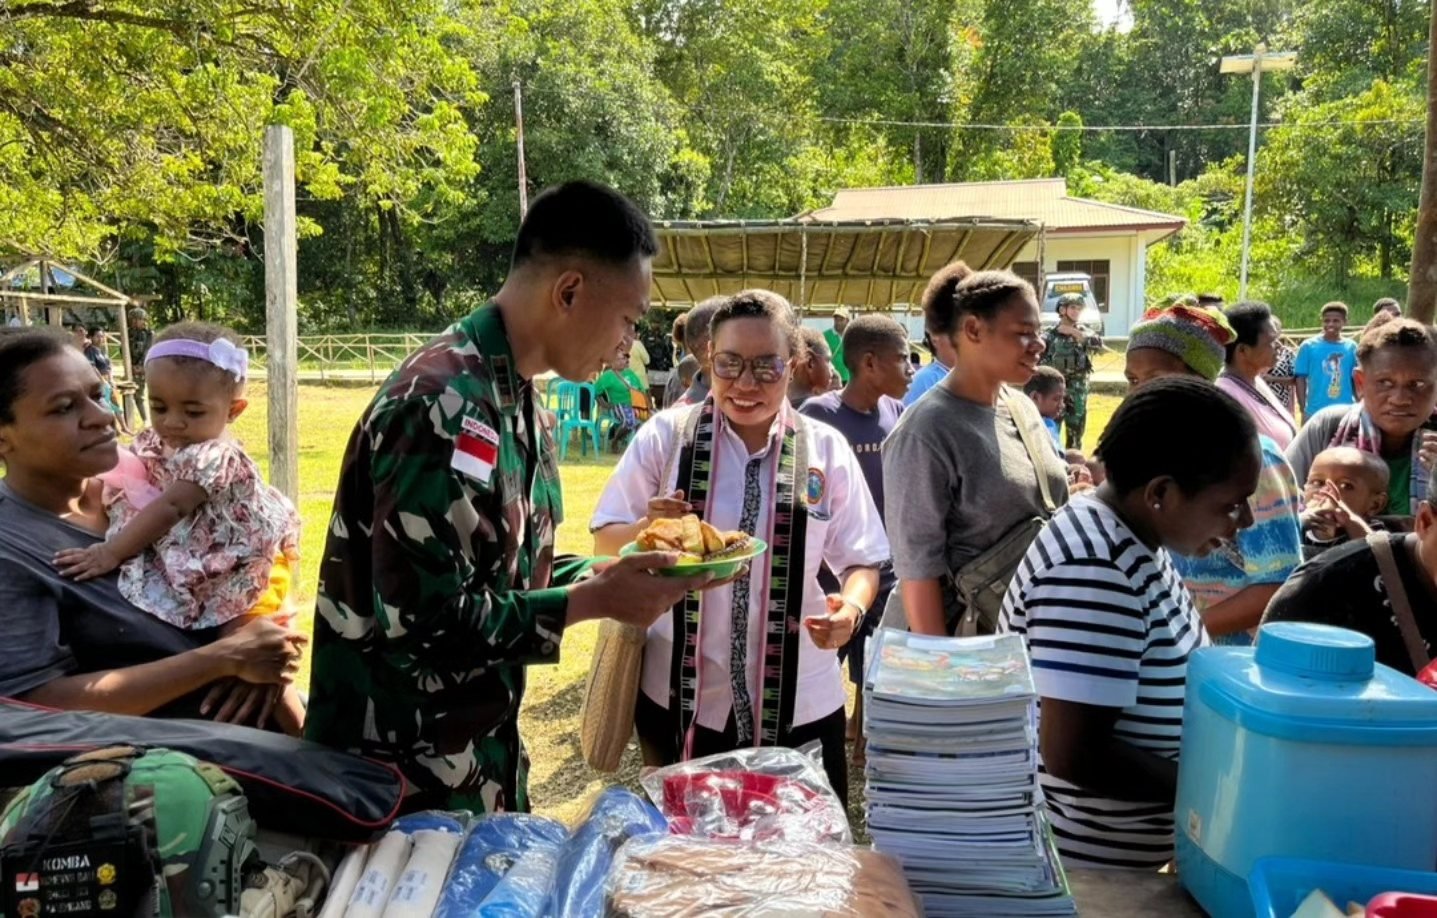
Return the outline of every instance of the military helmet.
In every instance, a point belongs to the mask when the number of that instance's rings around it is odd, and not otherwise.
[[[116,746],[74,757],[48,772],[10,801],[0,821],[0,912],[21,918],[62,913],[216,917],[238,913],[247,872],[263,869],[254,842],[255,829],[241,787],[217,767],[172,750]]]
[[[1060,296],[1056,303],[1056,309],[1061,310],[1074,306],[1082,307],[1086,307],[1086,301],[1083,295],[1079,293],[1067,293]]]

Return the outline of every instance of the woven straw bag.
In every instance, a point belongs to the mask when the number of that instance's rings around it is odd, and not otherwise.
[[[607,774],[617,771],[634,727],[634,720],[646,635],[646,631],[635,626],[605,619],[601,625],[588,677],[582,709],[581,745],[583,756],[591,768]]]
[[[645,629],[607,619],[602,622],[591,664],[581,711],[581,749],[585,760],[591,768],[604,773],[616,772],[634,728],[634,718],[647,633]],[[673,440],[659,484],[660,491],[666,488],[676,462],[686,419],[675,424]]]

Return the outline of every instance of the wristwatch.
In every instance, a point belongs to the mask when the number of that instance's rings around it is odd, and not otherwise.
[[[858,620],[862,621],[867,611],[854,601],[846,597],[840,597],[843,604],[852,607],[857,613]]]

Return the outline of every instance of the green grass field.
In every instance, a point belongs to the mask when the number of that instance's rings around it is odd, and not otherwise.
[[[560,664],[529,669],[529,687],[521,722],[532,760],[530,783],[535,809],[563,819],[579,814],[593,793],[615,781],[636,786],[639,764],[637,749],[631,748],[618,775],[600,775],[584,765],[579,746],[580,709],[588,666],[597,632],[597,623],[584,623],[566,632]],[[338,473],[349,434],[372,395],[371,389],[330,387],[302,385],[299,400],[301,511],[304,527],[301,541],[300,626],[307,630],[312,624],[314,587]],[[558,530],[558,551],[566,553],[589,553],[593,548],[586,524],[613,467],[614,457],[565,462],[561,468],[566,518]],[[252,405],[235,426],[235,432],[262,467],[267,467],[266,398],[263,386],[255,385],[248,394]],[[1089,406],[1090,417],[1085,446],[1091,450],[1120,400],[1112,396],[1093,396]],[[856,811],[861,805],[856,774],[851,799]],[[300,679],[307,684],[310,664],[306,658]]]

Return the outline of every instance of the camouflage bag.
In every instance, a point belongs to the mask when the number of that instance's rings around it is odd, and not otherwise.
[[[79,755],[54,768],[12,800],[0,820],[0,907],[7,918],[44,918],[51,915],[186,916],[201,918],[239,913],[246,872],[262,871],[245,797],[237,784],[217,767],[172,750],[114,746]]]

